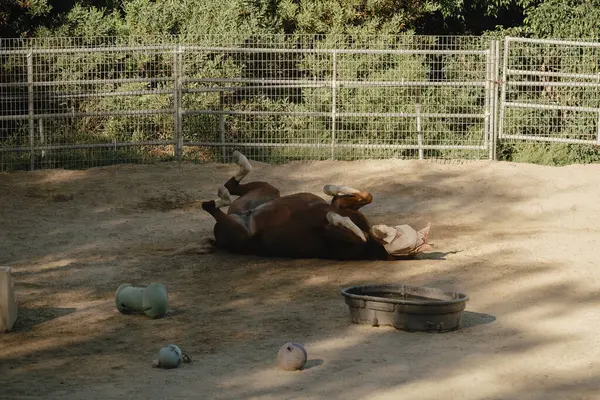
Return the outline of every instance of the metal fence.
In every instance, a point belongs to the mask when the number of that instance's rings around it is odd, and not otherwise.
[[[517,38],[509,37],[505,39],[503,65],[502,93],[499,126],[499,139],[508,141],[513,140],[581,144],[600,144],[600,43],[583,41],[552,40]]]
[[[180,43],[169,37],[150,43],[128,38],[101,38],[93,39],[55,38],[24,41],[5,40],[0,50],[0,83],[1,97],[0,162],[3,169],[30,169],[50,167],[83,167],[121,162],[140,162],[160,160],[225,160],[234,148],[243,148],[254,159],[270,162],[298,159],[417,158],[489,158],[494,127],[495,93],[494,77],[499,54],[493,41],[475,37],[425,37],[275,36],[237,38],[209,37],[193,44]]]
[[[263,35],[247,37],[225,37],[207,36],[193,43],[184,43],[175,38],[84,38],[0,39],[0,170],[51,168],[80,168],[118,163],[170,160],[227,161],[233,149],[243,149],[252,159],[268,162],[295,160],[383,158],[495,158],[497,141],[559,141],[567,143],[599,143],[600,43],[506,38],[502,58],[499,40],[481,37],[415,36],[313,36]]]

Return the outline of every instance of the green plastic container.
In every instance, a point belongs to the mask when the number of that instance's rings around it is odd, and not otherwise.
[[[120,285],[116,292],[115,297],[116,306],[119,311],[124,314],[144,314],[151,318],[159,318],[166,314],[168,307],[168,292],[166,286],[160,283],[152,283],[145,288],[139,287],[133,287],[130,283],[125,283]]]

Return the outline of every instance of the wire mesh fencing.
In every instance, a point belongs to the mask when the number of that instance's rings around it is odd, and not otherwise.
[[[151,162],[166,160],[228,161],[234,149],[241,149],[253,159],[266,162],[297,160],[383,158],[493,158],[493,142],[495,137],[499,62],[499,42],[481,37],[415,36],[335,36],[260,35],[244,37],[207,36],[188,44],[172,37],[152,38],[58,38],[1,40],[0,53],[0,169],[81,168],[118,163]]]
[[[600,144],[600,43],[589,41],[580,41],[515,38],[510,37],[505,39],[499,130],[499,139],[505,142],[541,142],[592,145]]]
[[[107,38],[86,42],[81,39],[52,39],[21,41],[4,40],[0,54],[3,69],[0,73],[0,119],[2,126],[0,133],[0,164],[3,170],[50,168],[79,168],[125,162],[147,161],[172,157],[174,118],[172,64],[163,62],[172,58],[171,46],[149,46],[120,44],[115,39]]]

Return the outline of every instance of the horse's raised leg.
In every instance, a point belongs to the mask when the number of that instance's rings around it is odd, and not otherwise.
[[[224,187],[230,195],[239,196],[236,200],[230,203],[229,214],[241,214],[249,211],[269,201],[280,197],[280,193],[278,189],[266,182],[251,182],[243,185],[239,182],[252,170],[252,166],[244,155],[236,150],[233,155],[233,160],[240,168],[238,172],[225,183]]]
[[[231,205],[233,201],[231,197],[230,193],[226,186],[223,185],[218,188],[217,194],[218,198],[215,200],[213,200],[214,204],[217,209],[223,207],[225,207]],[[203,209],[204,207],[204,203],[208,203],[209,202],[204,202],[203,204]]]
[[[241,253],[245,253],[251,250],[251,240],[252,236],[250,232],[239,216],[226,214],[218,208],[215,200],[202,202],[202,208],[214,217],[216,223],[214,229],[214,233],[217,245],[226,248],[231,251]]]
[[[333,212],[328,212],[327,217],[328,222],[323,231],[323,238],[327,245],[328,250],[327,254],[327,258],[342,260],[361,259],[385,259],[387,255],[384,249],[382,255],[370,252],[370,239],[366,237],[365,233],[349,217],[345,217]]]
[[[228,190],[231,195],[238,196],[245,196],[254,192],[260,192],[260,196],[264,198],[267,201],[276,198],[280,197],[280,193],[278,189],[266,182],[257,181],[244,184],[240,184],[233,176],[225,183],[224,187]]]
[[[360,190],[355,189],[347,186],[335,185],[325,185],[323,189],[324,193],[333,196],[350,195],[348,194],[360,193]]]
[[[243,178],[249,174],[252,169],[252,167],[247,158],[240,152],[236,150],[233,154],[233,160],[240,168],[238,172],[234,177],[237,182],[240,182]]]
[[[240,184],[241,180],[248,175],[252,168],[251,164],[243,154],[236,150],[233,154],[233,160],[240,168],[236,174],[225,183],[225,186],[231,195],[238,196],[243,196],[253,191],[260,190],[262,197],[267,197],[270,199],[279,197],[279,190],[265,182],[253,182],[245,184]]]
[[[360,239],[363,243],[367,241],[367,239],[363,231],[348,217],[344,217],[338,214],[333,212],[329,212],[326,217],[329,223],[334,226],[341,227],[347,229]]]
[[[334,206],[340,209],[346,209],[357,210],[366,205],[371,203],[373,199],[372,195],[370,193],[361,191],[347,186],[331,185],[325,185],[323,189],[324,193],[334,197],[330,203]]]
[[[229,190],[224,186],[223,185],[218,188],[218,193],[217,191],[218,198],[215,202],[215,208],[219,208],[231,205],[232,201],[233,201],[230,194]]]

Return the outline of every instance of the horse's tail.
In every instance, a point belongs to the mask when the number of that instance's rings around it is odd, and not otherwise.
[[[214,252],[216,249],[216,243],[215,239],[211,238],[205,238],[198,243],[190,244],[178,249],[168,254],[171,256],[175,255],[188,254],[206,254]]]

